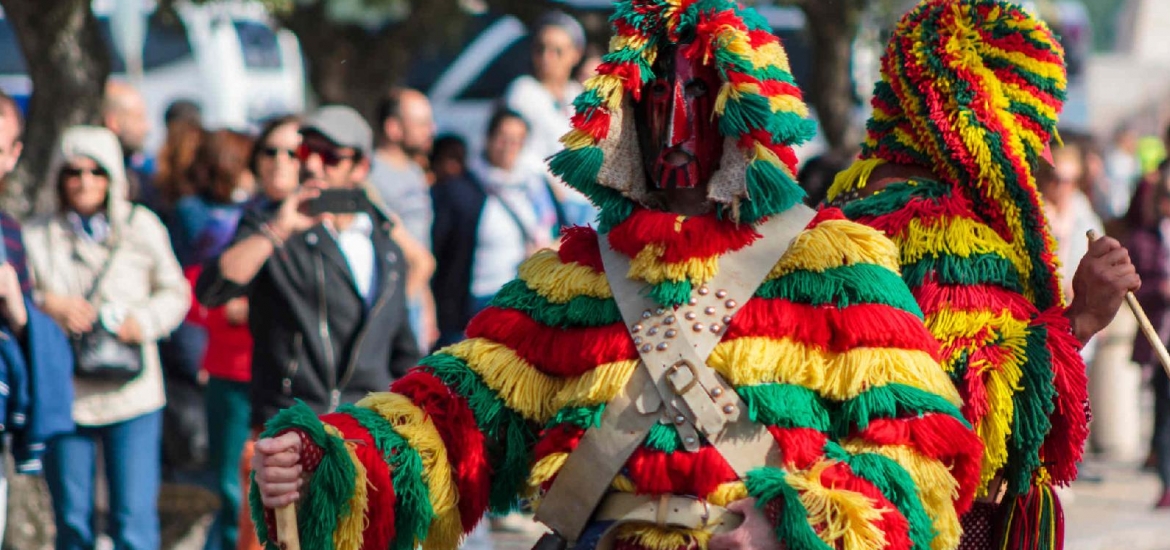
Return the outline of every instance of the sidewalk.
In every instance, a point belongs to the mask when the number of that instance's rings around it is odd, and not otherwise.
[[[1090,462],[1088,466],[1105,478],[1100,484],[1078,483],[1073,484],[1071,499],[1062,493],[1066,518],[1066,550],[1170,550],[1170,510],[1154,511],[1152,507],[1160,487],[1157,477],[1151,473],[1139,472],[1137,464],[1130,463]]]

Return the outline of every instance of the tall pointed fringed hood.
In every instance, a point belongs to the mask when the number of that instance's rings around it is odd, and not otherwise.
[[[786,53],[762,16],[732,0],[625,0],[617,2],[612,22],[614,35],[597,75],[585,83],[586,91],[576,98],[572,129],[562,140],[566,148],[550,160],[551,171],[588,197],[600,209],[599,229],[604,232],[628,218],[637,204],[648,205],[648,186],[637,139],[632,108],[644,84],[655,78],[653,67],[659,51],[667,46],[680,45],[687,56],[713,64],[722,79],[715,110],[721,133],[727,141],[721,163],[707,188],[721,218],[752,224],[769,215],[781,212],[801,201],[805,194],[795,180],[797,160],[792,148],[810,139],[815,129],[790,70]]]
[[[1060,304],[1062,297],[1054,260],[1055,244],[1047,228],[1033,171],[1048,144],[1056,137],[1057,119],[1065,98],[1066,74],[1063,50],[1049,26],[1019,6],[999,0],[925,0],[901,19],[882,59],[882,80],[876,84],[861,162],[839,176],[833,192],[847,185],[864,185],[864,178],[882,161],[929,167],[940,177],[977,191],[979,212],[1012,247],[1024,280],[1025,294],[1041,310]]]

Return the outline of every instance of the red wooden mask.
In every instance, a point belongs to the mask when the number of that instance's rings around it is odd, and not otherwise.
[[[655,67],[656,78],[644,85],[641,98],[636,108],[636,121],[645,170],[651,183],[656,189],[693,188],[705,185],[718,167],[723,148],[723,137],[719,132],[714,112],[715,101],[721,84],[717,71],[709,65],[703,65],[686,57],[680,48],[661,52]]]

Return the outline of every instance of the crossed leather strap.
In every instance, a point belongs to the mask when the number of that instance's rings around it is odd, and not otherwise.
[[[726,332],[729,324],[815,214],[812,210],[799,204],[755,227],[762,237],[746,248],[722,256],[715,279],[694,291],[687,305],[676,308],[662,308],[642,292],[647,285],[629,278],[630,260],[609,247],[607,235],[599,235],[602,260],[612,293],[642,360],[621,393],[607,404],[599,426],[588,429],[541,500],[534,517],[569,543],[576,542],[626,461],[642,443],[655,423],[674,425],[687,452],[699,451],[703,438],[716,448],[742,480],[750,470],[778,461],[779,447],[764,426],[750,420],[736,391],[707,364],[707,359]],[[640,496],[646,504],[641,512],[629,511],[636,518],[650,508],[663,524],[666,502],[655,504]],[[705,525],[710,519],[709,510],[702,520]]]

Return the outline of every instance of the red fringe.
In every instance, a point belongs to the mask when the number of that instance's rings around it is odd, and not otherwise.
[[[865,347],[878,348],[891,348],[922,351],[937,359],[939,346],[919,318],[912,314],[890,306],[875,304],[862,304],[839,308],[831,306],[813,306],[795,303],[784,299],[763,299],[755,298],[746,303],[733,320],[723,341],[729,341],[744,337],[767,337],[775,339],[787,337],[807,345],[835,352],[843,352]]]
[[[598,235],[594,229],[587,227],[568,227],[563,230],[562,242],[558,252],[559,259],[565,264],[575,263],[590,268],[595,272],[600,273],[605,272],[599,249]]]
[[[707,258],[743,248],[761,237],[751,225],[739,225],[727,220],[719,220],[712,216],[683,218],[681,230],[676,230],[680,217],[676,214],[636,207],[633,214],[620,224],[613,228],[608,238],[613,249],[630,257],[634,257],[649,245],[661,245],[666,249],[659,261],[665,263],[676,263],[697,258]]]
[[[997,285],[960,285],[940,284],[933,278],[927,278],[922,285],[912,290],[925,315],[929,316],[941,311],[976,312],[985,311],[1000,312],[1007,309],[1014,318],[1024,320],[1033,318],[1037,312],[1035,306],[1020,294]]]
[[[441,437],[446,448],[459,498],[459,506],[464,533],[468,533],[476,526],[488,507],[491,480],[493,469],[487,458],[485,435],[478,429],[475,417],[464,397],[452,391],[429,371],[417,369],[392,384],[392,390],[409,398],[429,415]]]
[[[619,323],[602,327],[553,328],[540,324],[521,311],[490,307],[473,319],[466,330],[468,338],[485,338],[499,343],[514,351],[538,370],[551,376],[568,377],[579,376],[593,370],[598,366],[612,362],[637,359],[638,353],[624,325]]]
[[[561,424],[545,430],[542,434],[539,441],[534,448],[532,462],[535,463],[550,455],[558,453],[568,453],[575,450],[586,430],[571,424]]]
[[[1057,307],[1047,310],[1036,318],[1035,324],[1043,324],[1047,327],[1048,347],[1052,355],[1052,365],[1056,393],[1055,408],[1050,417],[1051,428],[1041,449],[1042,460],[1051,464],[1048,469],[1054,481],[1059,484],[1066,484],[1076,479],[1077,473],[1076,463],[1082,458],[1085,441],[1089,432],[1089,401],[1085,363],[1079,352],[1081,344],[1072,333],[1069,321],[1064,314],[1064,308]]]
[[[768,430],[777,441],[779,445],[782,459],[786,465],[797,470],[807,470],[816,462],[824,456],[824,447],[828,440],[827,435],[819,431],[809,428],[783,428],[776,426],[769,426]]]
[[[598,141],[605,139],[608,135],[611,117],[608,113],[599,108],[590,108],[586,110],[578,112],[572,117],[571,122],[573,127],[588,134]],[[639,69],[635,66],[633,70],[635,77]]]
[[[824,486],[862,494],[873,501],[873,508],[882,511],[882,517],[873,523],[885,534],[886,542],[885,550],[908,550],[913,546],[909,534],[909,522],[898,510],[896,506],[876,487],[868,481],[854,474],[847,464],[838,462],[822,471],[820,481]]]
[[[634,485],[638,494],[675,494],[708,496],[722,484],[735,481],[739,478],[715,447],[705,446],[695,453],[680,451],[669,453],[644,447],[639,448],[627,462],[627,474]]]
[[[922,416],[894,419],[875,419],[858,435],[865,440],[878,445],[906,445],[927,456],[938,460],[947,465],[958,482],[960,495],[955,507],[960,514],[969,509],[980,480],[983,445],[977,435],[958,420],[945,414],[930,413]]]
[[[369,487],[368,494],[368,506],[365,514],[368,524],[363,533],[362,550],[383,550],[389,547],[395,535],[395,515],[396,498],[390,469],[369,432],[351,416],[340,414],[325,415],[322,420],[335,427],[340,431],[345,439],[361,441],[354,448],[355,454],[365,467]]]

